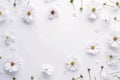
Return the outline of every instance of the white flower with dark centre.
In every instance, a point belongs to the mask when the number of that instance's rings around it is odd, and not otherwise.
[[[113,0],[114,7],[116,8],[120,8],[120,0]]]
[[[80,63],[80,61],[79,57],[75,56],[74,56],[70,55],[72,56],[67,56],[66,59],[65,64],[66,62],[66,68],[71,71],[77,71],[79,67]]]
[[[6,71],[11,74],[15,73],[16,72],[20,69],[22,62],[21,58],[15,55],[11,55],[13,56],[8,57],[5,62],[4,65],[4,67],[5,71]]]
[[[105,53],[106,57],[106,62],[108,66],[117,66],[118,58],[118,56],[116,55],[117,54],[111,51],[108,51]]]
[[[99,43],[93,42],[91,42],[88,46],[86,50],[87,53],[90,54],[95,55],[99,53],[100,52],[100,48],[98,44]]]
[[[34,20],[35,16],[35,12],[33,8],[34,7],[28,6],[24,8],[23,13],[23,19],[26,23],[30,23]]]
[[[49,64],[45,64],[43,65],[42,66],[42,72],[50,76],[53,74],[55,69],[54,66],[53,66]]]
[[[52,8],[49,10],[48,17],[50,20],[54,19],[58,17],[58,11],[56,9]]]
[[[112,33],[111,34],[111,35],[108,41],[109,45],[114,48],[119,48],[120,46],[120,32],[114,32]]]
[[[100,11],[101,7],[100,9],[100,4],[99,3],[95,1],[91,1],[88,5],[88,11],[87,9],[88,13],[87,11],[88,19],[92,20],[92,21],[97,19],[99,15]]]
[[[4,5],[0,5],[0,22],[2,22],[6,20],[7,19],[7,15],[8,11],[6,7]]]

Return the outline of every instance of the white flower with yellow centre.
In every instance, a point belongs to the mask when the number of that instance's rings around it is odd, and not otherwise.
[[[54,66],[53,66],[49,64],[43,64],[42,67],[42,72],[50,76],[53,74],[55,69]]]
[[[99,53],[100,52],[100,48],[98,43],[96,42],[91,42],[86,49],[86,51],[88,54],[95,55]]]
[[[35,16],[35,12],[33,8],[34,7],[28,6],[24,8],[23,13],[23,19],[26,23],[30,23],[34,20]]]
[[[87,13],[88,17],[88,19],[92,20],[92,21],[96,20],[99,16],[100,10],[101,8],[99,3],[93,0],[94,1],[91,1],[88,5]]]
[[[51,8],[48,13],[48,17],[51,21],[52,20],[58,17],[58,12],[55,8]]]
[[[77,71],[79,67],[80,63],[80,61],[79,57],[70,55],[71,56],[67,56],[66,59],[65,64],[66,62],[66,68],[70,71]]]
[[[7,15],[8,11],[6,7],[4,5],[0,5],[0,22],[2,22],[6,20],[7,19]]]
[[[105,53],[106,61],[107,65],[111,67],[115,67],[116,66],[117,68],[117,62],[119,62],[117,54],[112,51],[108,51]]]
[[[108,41],[109,45],[114,48],[119,48],[120,46],[120,32],[114,32],[110,34],[110,37]]]
[[[112,0],[113,5],[116,9],[120,8],[120,0]]]
[[[8,57],[5,62],[4,65],[4,67],[5,71],[6,71],[11,74],[15,73],[16,72],[20,69],[22,62],[21,58],[15,55],[11,55],[13,56]]]

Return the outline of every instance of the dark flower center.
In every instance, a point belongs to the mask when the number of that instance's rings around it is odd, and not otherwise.
[[[91,49],[94,50],[95,48],[94,44],[93,46],[92,44]]]
[[[119,6],[119,2],[116,2],[116,6]]]
[[[12,67],[13,66],[16,64],[13,62],[10,63]]]
[[[92,9],[92,12],[95,12],[96,10],[96,8],[94,6]]]
[[[118,37],[116,36],[114,36],[113,40],[116,41],[118,40]]]
[[[30,10],[29,12],[28,10],[27,15],[30,16],[31,14]]]
[[[71,66],[74,66],[75,64],[75,62],[73,60],[71,63]]]
[[[51,10],[51,15],[54,15],[55,13],[55,11],[53,10]]]

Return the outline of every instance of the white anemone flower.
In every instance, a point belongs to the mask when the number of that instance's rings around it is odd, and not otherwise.
[[[94,1],[92,1],[88,4],[88,8],[87,12],[88,18],[89,19],[93,21],[97,19],[99,16],[100,10],[101,8],[99,3],[93,0]]]
[[[4,65],[4,67],[5,71],[6,71],[11,74],[15,73],[16,72],[20,69],[22,62],[21,58],[19,56],[13,55],[9,57],[8,57],[5,62]]]
[[[96,42],[91,42],[88,46],[86,50],[87,53],[93,55],[95,55],[99,53],[100,52],[100,48],[98,43]]]
[[[70,71],[77,71],[79,67],[80,63],[80,58],[79,57],[70,55],[71,56],[67,56],[66,58],[65,65],[66,63],[66,68]]]
[[[58,17],[58,12],[55,8],[51,8],[48,13],[48,17],[51,21],[52,20]]]
[[[31,6],[26,6],[23,11],[23,19],[26,23],[30,23],[34,20],[35,16],[35,11],[33,7]]]
[[[50,64],[43,64],[42,67],[42,72],[50,76],[53,75],[55,69],[54,66],[53,66]]]
[[[109,45],[114,48],[119,48],[120,46],[120,32],[114,32],[109,35],[111,35],[108,41]]]
[[[1,5],[0,6],[0,22],[2,22],[6,20],[7,18],[8,11],[6,7],[7,6]]]

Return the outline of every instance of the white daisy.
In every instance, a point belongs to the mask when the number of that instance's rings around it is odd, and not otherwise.
[[[66,62],[66,68],[71,71],[75,71],[78,70],[80,64],[80,60],[79,57],[70,55],[71,56],[67,56],[66,59],[65,64]]]
[[[42,67],[42,72],[50,76],[53,74],[55,69],[54,66],[53,66],[49,64],[43,64]]]
[[[15,55],[11,55],[11,56],[7,58],[4,64],[4,67],[5,71],[9,72],[7,73],[12,73],[12,74],[16,72],[20,69],[22,62],[21,58]]]
[[[120,8],[120,0],[113,0],[112,2],[114,6],[116,9]]]
[[[106,62],[108,66],[117,66],[118,58],[118,56],[116,55],[117,54],[111,51],[107,51],[105,54],[106,58]]]
[[[48,17],[50,20],[54,19],[58,17],[58,11],[56,9],[52,8],[51,8],[48,13]]]
[[[88,18],[89,19],[93,21],[97,19],[99,15],[100,11],[100,4],[97,2],[93,0],[94,1],[92,1],[88,4],[88,8],[87,12]]]
[[[28,6],[24,8],[23,13],[23,19],[26,23],[30,23],[34,20],[35,16],[35,12],[33,7],[29,6]]]
[[[93,42],[91,42],[88,46],[86,50],[87,53],[90,54],[94,55],[99,53],[100,52],[100,48],[98,44],[99,43]]]
[[[114,32],[109,35],[111,35],[108,41],[109,45],[114,48],[119,48],[120,46],[120,32]]]
[[[6,20],[7,19],[7,15],[8,11],[6,7],[4,5],[0,5],[0,22],[2,22]]]

